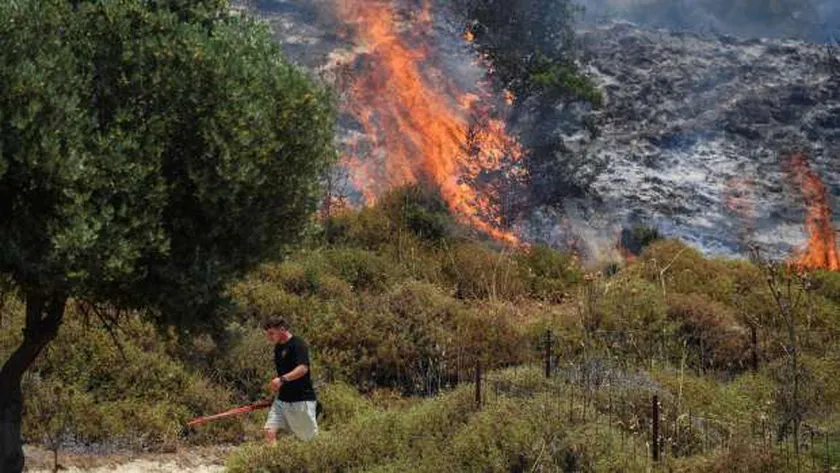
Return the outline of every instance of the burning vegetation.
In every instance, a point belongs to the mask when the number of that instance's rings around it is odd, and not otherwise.
[[[360,190],[367,205],[391,188],[419,182],[429,183],[437,187],[453,213],[463,222],[509,244],[519,244],[518,236],[506,229],[500,202],[499,187],[487,184],[488,176],[504,176],[508,179],[523,180],[528,175],[519,164],[523,153],[517,139],[507,132],[505,122],[494,116],[492,94],[480,83],[471,91],[463,90],[431,59],[432,15],[428,2],[408,23],[409,28],[403,28],[397,20],[398,13],[390,2],[363,0],[340,2],[336,9],[341,20],[353,28],[354,42],[364,46],[365,52],[354,67],[362,71],[350,86],[350,110],[370,141],[367,147],[354,146],[344,161],[354,186]]]
[[[801,189],[807,210],[805,223],[808,236],[807,247],[796,257],[794,264],[805,269],[824,269],[834,271],[840,271],[840,256],[838,255],[836,231],[832,223],[832,213],[827,197],[825,185],[820,178],[811,168],[807,160],[803,154],[799,153],[791,157],[788,163],[789,171],[794,181]]]

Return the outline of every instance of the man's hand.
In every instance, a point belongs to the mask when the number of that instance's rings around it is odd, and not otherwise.
[[[283,383],[282,379],[280,377],[276,377],[270,381],[269,388],[273,391],[278,391]]]

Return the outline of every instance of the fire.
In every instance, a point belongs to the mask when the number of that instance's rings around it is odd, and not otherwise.
[[[425,33],[431,28],[432,15],[427,2],[412,25],[425,29],[418,34],[400,30],[394,20],[395,12],[391,2],[382,0],[346,0],[337,3],[338,17],[355,28],[356,41],[365,46],[364,64],[350,88],[350,110],[372,142],[366,154],[351,150],[352,155],[345,158],[351,179],[369,204],[390,188],[423,180],[436,185],[453,213],[464,222],[510,244],[520,244],[517,236],[500,228],[501,219],[489,196],[479,192],[472,183],[482,172],[499,170],[506,163],[517,163],[522,153],[519,143],[506,132],[504,122],[487,117],[487,108],[480,107],[482,91],[470,93],[457,90],[451,81],[429,61],[430,49]],[[481,113],[483,126],[478,129],[470,122],[470,114]],[[512,173],[523,173],[521,169],[513,166]]]
[[[812,171],[804,155],[800,153],[795,155],[790,159],[789,164],[791,175],[801,188],[807,209],[806,226],[809,237],[806,250],[800,255],[794,263],[799,266],[806,269],[826,269],[834,271],[840,271],[840,258],[837,246],[836,233],[832,223],[832,212],[827,200],[825,186],[819,176]]]

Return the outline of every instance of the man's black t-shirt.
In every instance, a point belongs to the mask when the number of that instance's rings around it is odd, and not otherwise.
[[[290,372],[299,365],[303,364],[310,368],[309,354],[307,345],[300,337],[294,336],[282,344],[275,344],[274,357],[277,374],[281,376]],[[280,401],[289,402],[312,401],[316,401],[316,394],[311,381],[310,370],[303,377],[283,383],[278,393],[277,397]]]

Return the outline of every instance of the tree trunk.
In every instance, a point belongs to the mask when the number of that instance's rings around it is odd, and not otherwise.
[[[26,324],[23,331],[24,337],[23,342],[8,359],[0,370],[0,470],[4,473],[19,473],[23,471],[24,461],[22,448],[21,427],[23,400],[21,384],[24,373],[36,359],[46,344],[54,338],[62,321],[67,297],[62,294],[45,295],[30,293],[26,294]]]

